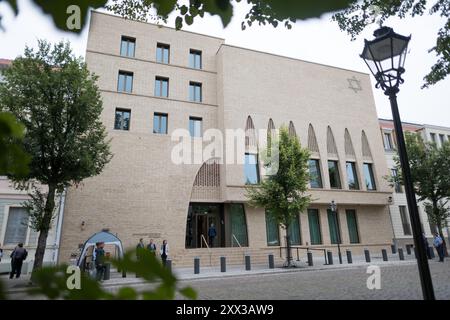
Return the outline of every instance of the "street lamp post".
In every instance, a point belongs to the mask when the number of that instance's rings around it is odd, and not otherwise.
[[[342,256],[340,248],[341,238],[340,233],[340,229],[337,216],[337,205],[334,200],[332,200],[330,206],[335,222],[336,237],[338,249],[338,255],[340,264],[342,264]]]
[[[392,28],[384,26],[377,29],[374,33],[375,39],[371,41],[365,40],[365,44],[364,49],[361,55],[377,82],[375,88],[381,88],[389,98],[392,111],[395,130],[398,142],[398,150],[403,176],[404,185],[413,233],[415,247],[417,248],[417,260],[422,289],[424,300],[435,300],[432,281],[427,258],[425,245],[422,239],[422,230],[410,170],[409,164],[399,112],[396,97],[399,90],[399,85],[404,82],[401,76],[405,71],[404,66],[409,41],[411,37],[406,37],[395,33]]]

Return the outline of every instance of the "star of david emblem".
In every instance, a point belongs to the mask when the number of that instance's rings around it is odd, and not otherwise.
[[[362,89],[360,81],[354,76],[351,78],[347,79],[348,83],[349,83],[349,87],[348,88],[353,90],[356,94],[359,90],[360,92]]]

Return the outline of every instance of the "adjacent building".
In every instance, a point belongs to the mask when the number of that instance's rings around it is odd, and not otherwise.
[[[411,225],[404,187],[397,183],[394,187],[392,199],[389,208],[391,217],[391,221],[394,235],[394,241],[398,246],[402,246],[414,243],[413,238]],[[408,132],[419,133],[425,141],[436,143],[439,148],[444,143],[450,140],[450,128],[423,124],[419,124],[404,122],[402,124],[404,132]],[[385,151],[386,161],[391,175],[396,176],[398,173],[395,167],[394,157],[397,153],[397,140],[394,128],[394,124],[392,120],[384,119],[379,119],[382,138]],[[418,201],[418,209],[423,230],[427,238],[432,239],[433,235],[436,231],[436,226],[429,222],[423,203]],[[449,237],[448,227],[443,230],[444,236]]]
[[[258,183],[266,174],[260,153],[265,147],[257,135],[263,129],[270,134],[284,124],[311,152],[310,167],[311,179],[309,192],[314,200],[307,212],[300,212],[289,231],[294,246],[335,249],[340,238],[342,246],[361,253],[364,247],[376,250],[390,245],[393,237],[390,221],[388,201],[393,192],[383,177],[388,173],[370,81],[367,74],[228,45],[222,39],[131,20],[92,11],[86,55],[87,67],[99,77],[98,84],[103,100],[102,120],[108,131],[114,157],[99,176],[87,179],[80,186],[67,190],[60,256],[60,261],[68,261],[86,239],[94,233],[106,229],[118,236],[126,247],[135,247],[139,238],[169,241],[174,266],[187,263],[186,257],[204,252],[227,254],[238,248],[255,253],[278,252],[285,246],[284,233],[263,209],[249,206],[245,193],[246,186]],[[210,142],[210,133],[217,131],[224,135],[220,151],[206,157],[201,152]],[[184,147],[193,146],[193,163],[179,162],[180,152],[180,128],[186,133]],[[215,225],[218,234],[211,243],[207,232],[211,224]],[[337,204],[337,218],[328,208],[333,199]],[[226,132],[230,131],[244,133],[231,139]],[[229,148],[238,140],[243,144],[242,148]]]

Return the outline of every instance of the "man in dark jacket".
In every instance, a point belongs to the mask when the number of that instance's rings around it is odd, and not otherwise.
[[[101,243],[97,243],[97,247],[95,250],[95,265],[97,273],[96,276],[97,280],[100,281],[103,279],[106,268],[105,263],[105,259],[104,242],[99,242]]]
[[[16,274],[16,279],[20,277],[23,261],[27,258],[27,254],[28,254],[27,250],[23,248],[23,243],[19,243],[18,245],[13,251],[10,256],[11,258],[11,266],[10,279],[12,279]]]

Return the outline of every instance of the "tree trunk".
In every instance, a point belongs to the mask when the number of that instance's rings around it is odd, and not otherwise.
[[[441,218],[440,220],[440,215],[437,201],[433,201],[433,211],[436,218],[437,226],[439,234],[443,241],[443,251],[445,256],[448,257],[448,253],[447,248],[446,241],[442,231],[442,226],[443,222]]]
[[[36,250],[34,263],[33,267],[33,271],[34,271],[42,267],[45,252],[46,248],[46,243],[49,231],[55,205],[55,197],[56,187],[52,185],[49,185],[49,190],[47,196],[46,203],[44,211],[43,223],[43,227],[39,231],[39,235],[38,242]]]
[[[286,248],[287,252],[286,257],[286,267],[291,267],[292,263],[291,245],[291,242],[288,229],[288,227],[290,226],[286,225]]]

